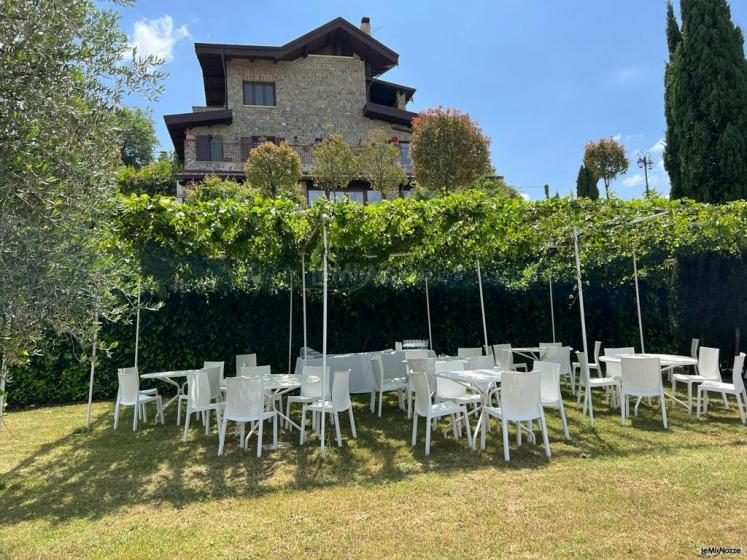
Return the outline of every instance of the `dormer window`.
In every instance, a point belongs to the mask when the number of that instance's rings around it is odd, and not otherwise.
[[[243,82],[243,105],[266,106],[275,106],[276,102],[275,97],[275,82]]]

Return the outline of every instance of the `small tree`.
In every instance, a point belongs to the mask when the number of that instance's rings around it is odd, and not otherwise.
[[[549,199],[550,197],[550,185],[545,183],[544,188],[545,199]]]
[[[313,165],[310,173],[315,182],[324,190],[327,197],[332,191],[345,189],[356,176],[358,169],[357,160],[351,148],[341,135],[336,133],[330,133],[313,149]]]
[[[410,151],[418,184],[430,190],[444,192],[468,187],[476,180],[492,171],[489,153],[489,139],[467,114],[454,109],[435,108],[424,111],[413,119],[413,131]]]
[[[154,149],[157,143],[154,124],[149,113],[139,108],[131,108],[123,106],[118,109],[116,113],[121,146],[121,157],[123,165],[139,168],[152,162]]]
[[[247,182],[259,191],[262,195],[274,198],[278,196],[292,198],[297,194],[297,189],[302,173],[300,157],[296,151],[285,142],[279,145],[269,142],[264,142],[257,147],[251,150],[249,157],[245,165],[245,173]]]
[[[595,178],[593,173],[586,166],[582,164],[577,177],[576,189],[578,197],[585,197],[594,200],[598,200],[600,194],[597,185],[597,181]]]
[[[584,166],[592,172],[597,181],[603,179],[605,187],[606,198],[610,199],[610,185],[611,181],[628,170],[629,162],[622,145],[613,138],[603,139],[596,142],[590,142],[585,146],[584,161]]]
[[[487,175],[482,177],[481,177],[473,183],[472,188],[476,189],[494,196],[499,196],[503,197],[516,198],[520,196],[519,192],[513,187],[507,184],[503,178],[493,175]]]
[[[358,160],[360,175],[368,181],[372,189],[381,193],[384,198],[388,198],[390,194],[397,191],[398,187],[406,182],[407,178],[399,163],[400,151],[397,145],[390,142],[385,131],[377,128],[371,132],[358,153]]]
[[[179,169],[179,165],[173,154],[162,153],[156,161],[137,169],[131,166],[123,167],[117,172],[115,181],[120,192],[124,194],[147,194],[151,196],[163,195],[172,196],[176,195],[176,174]]]

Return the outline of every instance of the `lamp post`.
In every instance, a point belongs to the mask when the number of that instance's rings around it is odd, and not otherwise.
[[[644,172],[645,179],[646,197],[648,197],[650,193],[649,188],[648,174],[648,170],[651,170],[653,166],[653,162],[652,157],[649,153],[640,153],[637,162],[639,168],[643,168]]]

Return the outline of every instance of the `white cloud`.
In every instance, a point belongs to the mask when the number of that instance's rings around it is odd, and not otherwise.
[[[660,138],[649,150],[651,153],[655,154],[659,154],[664,152],[666,146],[664,138]]]
[[[130,47],[136,49],[139,57],[155,56],[166,62],[173,60],[173,47],[179,41],[189,37],[189,32],[185,24],[175,28],[172,17],[168,15],[161,16],[163,17],[148,20],[144,19],[135,23],[132,37],[130,37]]]
[[[612,136],[612,139],[618,142],[620,142],[622,139],[622,134],[619,133]]]
[[[645,184],[645,178],[643,174],[637,172],[637,174],[630,176],[624,178],[621,183],[623,187],[631,187],[629,188],[644,186]]]

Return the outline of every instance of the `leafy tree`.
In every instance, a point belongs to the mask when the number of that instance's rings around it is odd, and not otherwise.
[[[334,133],[329,133],[313,150],[313,165],[310,174],[318,186],[322,188],[328,197],[330,192],[345,189],[358,173],[358,165],[357,160],[350,146],[340,134]]]
[[[139,108],[131,108],[123,106],[116,111],[118,129],[121,146],[121,157],[123,165],[140,168],[152,162],[154,149],[157,143],[154,124],[149,113]]]
[[[511,198],[516,198],[520,196],[519,192],[513,187],[508,185],[503,178],[493,175],[487,175],[480,178],[474,182],[471,188],[484,192],[491,195],[508,197]]]
[[[610,199],[610,185],[611,181],[628,170],[629,162],[622,145],[613,138],[603,139],[596,142],[590,142],[585,146],[584,161],[584,166],[592,172],[597,181],[603,179],[605,187],[606,198]]]
[[[489,139],[468,115],[454,109],[443,109],[439,107],[422,112],[413,119],[413,129],[410,152],[418,184],[427,189],[443,193],[468,187],[477,179],[492,172],[489,151]]]
[[[398,193],[398,188],[408,180],[399,163],[400,151],[397,145],[390,142],[386,132],[380,129],[375,129],[369,135],[367,141],[363,143],[358,153],[358,160],[360,175],[368,181],[372,189],[381,193],[384,198],[392,198],[392,193]]]
[[[550,186],[549,184],[545,184],[543,188],[544,190],[545,199],[549,199],[550,197]]]
[[[598,200],[599,196],[599,191],[597,185],[597,181],[594,176],[594,175],[586,166],[582,164],[578,173],[576,185],[577,197],[585,197],[594,200]]]
[[[179,165],[173,154],[162,153],[156,161],[137,169],[131,166],[125,167],[117,171],[116,182],[120,192],[124,194],[131,194],[168,195],[173,197],[176,193],[176,175]]]
[[[114,10],[103,10],[86,1],[52,2],[33,0],[3,1],[0,22],[0,187],[0,243],[0,391],[4,389],[7,367],[24,361],[45,340],[50,328],[85,341],[98,314],[105,314],[108,306],[102,293],[124,276],[123,263],[107,254],[106,230],[112,218],[115,170],[120,164],[116,107],[127,90],[156,96],[161,75],[154,67],[155,58],[124,60],[121,54],[127,50],[127,36],[118,29],[118,16]],[[86,329],[77,318],[86,315]]]
[[[251,150],[249,157],[245,165],[245,173],[247,182],[265,196],[274,198],[280,196],[291,198],[297,197],[300,178],[302,173],[301,160],[297,152],[285,142],[279,145],[269,142],[263,142],[257,147]]]
[[[667,36],[670,55],[665,78],[666,83],[665,110],[667,121],[667,144],[664,161],[672,183],[671,194],[673,198],[687,197],[706,202],[720,202],[747,197],[747,66],[741,29],[733,24],[728,3],[724,0],[681,0],[681,31],[677,26],[672,5],[668,6]]]
[[[240,183],[231,179],[224,179],[217,176],[206,176],[204,180],[187,188],[187,200],[193,201],[228,200],[249,201],[259,194],[258,190],[253,186],[247,183]]]

